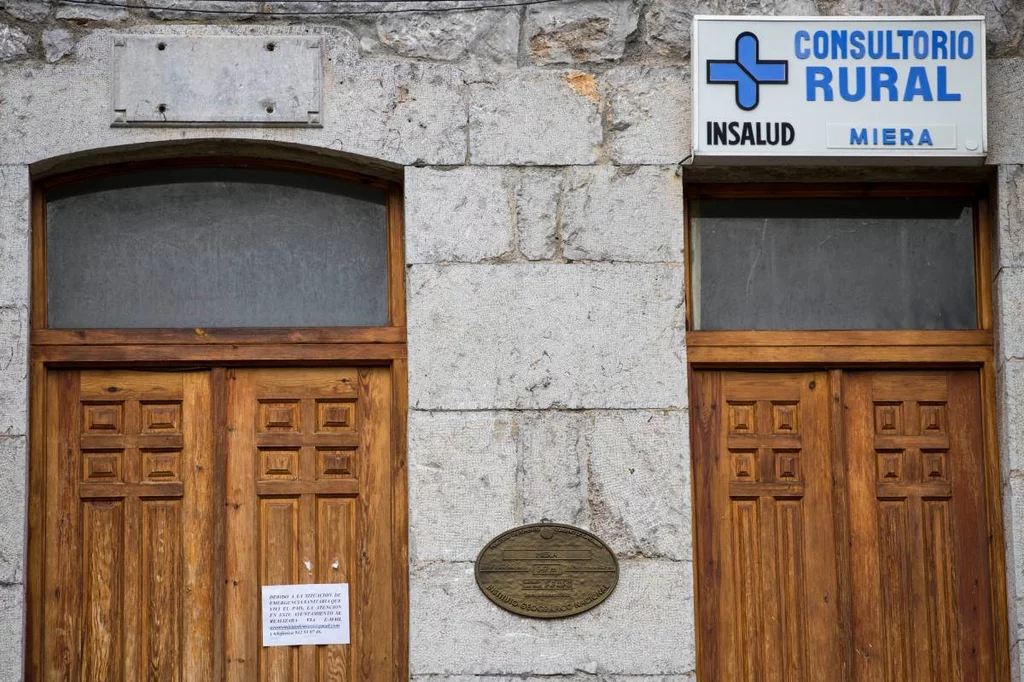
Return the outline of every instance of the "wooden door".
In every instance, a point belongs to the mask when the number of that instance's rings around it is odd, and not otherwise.
[[[240,682],[266,681],[325,682],[384,680],[390,677],[393,611],[391,530],[391,391],[388,370],[380,368],[358,369],[272,369],[228,370],[227,497],[225,641],[228,680]],[[260,589],[261,584],[350,583],[352,645],[261,648]]]
[[[919,373],[848,372],[843,379],[845,446],[849,469],[850,536],[852,565],[851,578],[854,645],[854,679],[858,682],[967,682],[996,679],[993,655],[991,589],[981,426],[980,390],[977,371]]]
[[[833,372],[829,373],[694,372],[693,434],[698,565],[699,660],[702,680],[828,680],[864,682],[968,682],[997,679],[993,655],[993,617],[979,382],[977,371],[897,372]]]
[[[210,614],[213,575],[210,549],[213,543],[211,394],[207,373],[81,372],[68,370],[49,373],[46,390],[46,503],[42,672],[45,680],[145,680],[155,682],[212,679],[213,623]]]
[[[708,680],[753,681],[768,680],[832,680],[841,668],[837,575],[832,504],[832,475],[828,435],[828,386],[826,373],[763,374],[724,372],[695,373],[693,420],[698,568],[698,598],[702,678]]]
[[[45,518],[38,678],[44,680],[187,682],[231,681],[362,682],[395,678],[396,598],[392,529],[392,394],[389,368],[333,369],[238,369],[207,372],[53,371],[46,376],[45,425]],[[349,583],[351,645],[264,647],[261,638],[261,584]]]

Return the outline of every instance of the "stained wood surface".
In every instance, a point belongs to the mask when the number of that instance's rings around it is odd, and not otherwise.
[[[168,372],[55,369],[45,375],[44,434],[43,478],[48,508],[38,551],[44,567],[29,610],[34,615],[27,677],[34,680],[271,681],[325,682],[392,679],[406,664],[395,643],[404,643],[406,599],[394,593],[405,586],[404,551],[395,550],[393,510],[405,504],[403,485],[395,494],[394,474],[404,471],[404,460],[392,457],[402,425],[392,417],[395,398],[389,367],[287,369],[277,368]],[[261,585],[346,582],[350,585],[352,645],[262,647]]]
[[[694,500],[696,520],[700,678],[710,680],[829,680],[859,682],[959,682],[1006,679],[1007,672],[995,649],[999,627],[995,615],[987,491],[990,487],[978,371],[833,371],[826,373],[755,373],[699,371],[693,373]]]

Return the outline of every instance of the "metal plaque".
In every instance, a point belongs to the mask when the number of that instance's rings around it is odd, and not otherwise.
[[[610,548],[592,533],[572,526],[550,523],[524,525],[499,535],[486,545],[477,557],[475,573],[478,585],[485,595],[499,607],[520,615],[538,618],[556,618],[576,615],[597,606],[613,592],[618,582],[619,570],[616,558]]]

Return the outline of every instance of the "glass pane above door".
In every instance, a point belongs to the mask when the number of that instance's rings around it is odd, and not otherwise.
[[[856,199],[773,198],[757,199],[703,199],[691,203],[690,274],[694,330],[826,330],[977,329],[973,202],[964,198],[917,197]]]
[[[179,328],[379,326],[389,324],[386,192],[320,175],[272,169],[198,167],[151,170],[97,179],[46,193],[47,319],[49,328]]]

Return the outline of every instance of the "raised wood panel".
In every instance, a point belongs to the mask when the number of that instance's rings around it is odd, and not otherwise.
[[[212,572],[206,554],[212,539],[210,474],[213,460],[208,376],[204,373],[85,372],[59,371],[48,384],[46,483],[56,501],[48,520],[45,543],[43,679],[138,680],[165,681],[211,679],[212,619],[209,615]]]
[[[989,545],[979,375],[978,371],[832,371],[830,375],[699,371],[693,373],[694,498],[697,521],[699,660],[700,679],[760,681],[823,679],[858,682],[961,682],[1002,679],[997,655]]]
[[[698,568],[701,672],[706,679],[755,680],[794,680],[825,679],[841,668],[842,652],[838,642],[838,576],[833,547],[831,461],[828,455],[828,381],[825,373],[751,374],[724,372],[696,373],[698,427],[694,432],[698,518],[697,541],[701,561]]]
[[[978,372],[849,372],[844,376],[843,401],[847,416],[845,443],[849,464],[850,536],[852,557],[853,631],[856,652],[853,679],[859,682],[880,680],[949,681],[996,679],[984,494],[984,476]]]
[[[393,605],[391,504],[392,398],[389,373],[386,369],[292,369],[228,370],[228,490],[226,630],[225,646],[228,680],[307,681],[338,681],[384,679],[391,674]],[[259,640],[259,589],[262,584],[347,582],[350,588],[352,643],[345,645],[262,648]],[[258,566],[250,557],[260,555]]]

